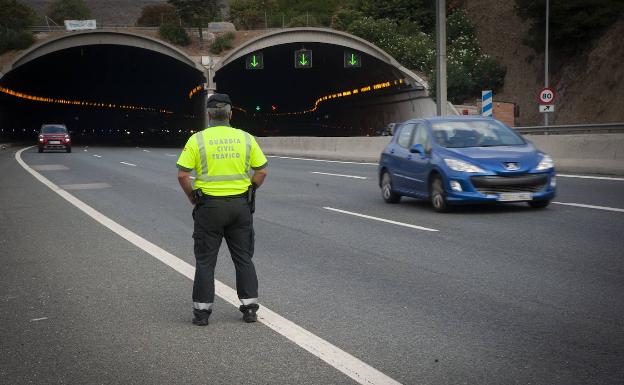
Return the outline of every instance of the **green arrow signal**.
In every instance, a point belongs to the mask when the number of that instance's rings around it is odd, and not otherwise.
[[[255,68],[256,67],[260,64],[259,63],[256,58],[256,55],[254,55],[252,56],[252,60],[250,64],[250,65]]]
[[[356,65],[357,63],[357,61],[355,57],[355,54],[352,53],[351,56],[351,58],[349,62],[352,65]]]
[[[301,54],[301,58],[299,62],[302,65],[307,65],[309,63],[306,59],[306,55],[305,54]]]

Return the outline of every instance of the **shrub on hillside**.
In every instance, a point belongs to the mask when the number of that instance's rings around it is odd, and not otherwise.
[[[287,27],[291,28],[296,27],[319,27],[322,25],[319,21],[314,15],[306,14],[302,14],[291,18],[287,26]]]
[[[168,23],[172,24],[179,20],[174,6],[167,4],[153,4],[151,5],[147,5],[142,8],[142,12],[140,16],[137,20],[137,25],[147,27],[155,27]]]
[[[210,49],[211,52],[215,54],[219,54],[224,51],[233,48],[233,42],[235,38],[235,34],[232,32],[228,32],[220,36],[216,37]]]
[[[167,23],[160,26],[159,31],[160,36],[166,40],[174,44],[182,46],[188,46],[191,41],[189,36],[185,29],[177,24]]]
[[[15,0],[0,0],[0,25],[3,29],[20,30],[27,28],[35,21],[35,11],[29,6]]]
[[[624,14],[624,1],[620,0],[568,0],[564,1],[550,1],[549,20],[550,47],[562,56],[571,56],[583,50],[596,38]],[[515,0],[516,5],[515,9],[517,14],[524,20],[529,20],[531,24],[524,42],[538,52],[544,52],[545,44],[545,2],[541,0]]]
[[[15,50],[24,49],[30,47],[34,42],[34,38],[32,33],[23,30],[19,31],[8,29],[4,30],[0,29],[0,54],[10,50]]]
[[[61,26],[65,20],[83,20],[91,18],[91,12],[90,10],[83,0],[52,0],[48,5],[47,16]]]

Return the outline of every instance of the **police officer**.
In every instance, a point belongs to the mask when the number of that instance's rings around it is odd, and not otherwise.
[[[232,108],[228,94],[212,94],[207,101],[207,112],[210,123],[209,127],[192,135],[187,142],[177,162],[179,183],[193,206],[194,230],[193,234],[196,265],[193,289],[193,324],[206,326],[214,303],[214,271],[221,242],[224,236],[235,266],[237,294],[242,304],[240,308],[245,322],[256,322],[258,307],[258,282],[253,262],[254,240],[251,197],[262,184],[267,174],[267,160],[254,137],[244,131],[229,126]],[[190,175],[193,170],[197,173],[193,188]]]

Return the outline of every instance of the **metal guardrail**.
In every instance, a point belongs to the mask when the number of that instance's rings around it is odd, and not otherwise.
[[[542,126],[518,127],[513,127],[516,131],[522,134],[543,135],[548,135],[555,134],[553,135],[572,134],[591,134],[614,133],[624,133],[624,123],[605,123],[603,124],[584,124],[564,125]]]
[[[42,32],[68,32],[65,26],[33,26],[26,28],[30,31],[35,33]],[[97,29],[130,29],[134,30],[157,31],[160,27],[143,27],[133,26],[111,25],[97,25]]]

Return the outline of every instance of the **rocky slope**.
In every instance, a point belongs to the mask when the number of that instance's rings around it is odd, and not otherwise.
[[[557,91],[556,110],[549,122],[556,124],[592,123],[624,122],[624,46],[621,39],[624,34],[624,15],[614,25],[585,52],[563,64],[558,68],[551,68],[549,85]],[[544,84],[544,56],[535,54],[533,50],[523,45],[522,40],[529,28],[513,12],[514,0],[466,0],[466,9],[477,28],[477,35],[483,50],[491,56],[495,57],[508,68],[504,88],[494,96],[494,100],[516,103],[520,108],[520,115],[517,120],[517,125],[538,125],[543,123],[543,115],[538,112],[537,94]]]

